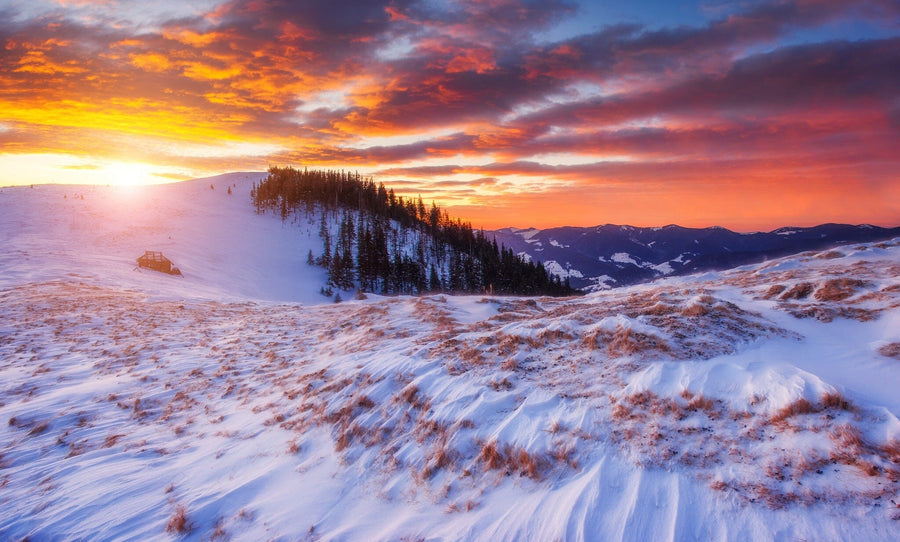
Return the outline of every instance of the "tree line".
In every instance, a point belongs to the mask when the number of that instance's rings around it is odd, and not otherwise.
[[[321,212],[319,232],[323,247],[321,255],[309,254],[308,262],[326,268],[331,286],[343,289],[358,288],[363,291],[390,294],[414,294],[427,292],[492,293],[526,295],[572,295],[580,293],[558,277],[547,272],[542,263],[527,261],[464,221],[452,218],[433,202],[427,208],[421,198],[404,198],[385,186],[359,174],[336,170],[298,169],[291,167],[271,167],[266,178],[252,187],[251,196],[257,212],[276,211],[283,220],[305,213]]]

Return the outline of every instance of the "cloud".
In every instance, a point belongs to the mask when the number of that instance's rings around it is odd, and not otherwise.
[[[609,21],[582,34],[565,33],[582,15],[578,3],[561,1],[489,0],[438,2],[411,0],[354,0],[340,5],[324,1],[234,0],[199,15],[174,5],[142,18],[128,9],[116,14],[85,1],[34,16],[7,9],[0,19],[0,102],[8,129],[0,132],[0,150],[5,153],[55,153],[81,157],[89,164],[104,158],[143,160],[209,174],[228,169],[255,169],[268,162],[363,169],[452,201],[478,201],[480,192],[532,205],[520,192],[551,186],[554,194],[585,199],[583,190],[638,187],[710,187],[710,178],[737,188],[777,178],[786,182],[852,179],[865,190],[883,186],[900,166],[895,153],[900,136],[900,47],[898,3],[885,0],[797,0],[724,4],[688,26],[664,27]],[[267,150],[264,155],[237,149],[240,143]]]

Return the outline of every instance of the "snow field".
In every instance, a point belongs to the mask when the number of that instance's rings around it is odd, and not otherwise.
[[[224,179],[164,189],[133,208],[116,207],[107,192],[81,199],[14,194],[15,206],[0,192],[0,235],[10,248],[0,261],[0,539],[379,540],[652,540],[895,539],[900,515],[900,360],[900,242],[881,243],[806,254],[723,273],[709,273],[568,299],[431,296],[382,298],[314,305],[296,301],[321,301],[315,269],[304,265],[318,228],[255,215],[233,197],[250,186],[236,178],[229,197]],[[133,259],[146,248],[162,248],[186,274],[185,280],[133,269]],[[31,226],[28,220],[43,198],[54,212]],[[141,214],[151,201],[160,214]]]

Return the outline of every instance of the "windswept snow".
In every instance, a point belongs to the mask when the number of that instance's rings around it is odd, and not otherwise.
[[[255,215],[246,195],[251,176],[150,188],[134,203],[121,203],[115,188],[42,187],[0,190],[0,403],[0,539],[383,540],[896,540],[900,512],[900,240],[800,255],[728,272],[678,278],[567,299],[466,296],[380,297],[317,305],[320,280],[304,262],[318,226]],[[146,249],[161,249],[185,271],[185,279],[133,269],[133,259]]]

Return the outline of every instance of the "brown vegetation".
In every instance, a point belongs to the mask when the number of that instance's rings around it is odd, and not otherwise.
[[[828,279],[815,293],[814,296],[818,301],[842,301],[854,295],[858,289],[865,287],[869,284],[863,280],[844,278]]]
[[[900,360],[900,342],[893,342],[882,346],[878,349],[878,353],[883,356],[891,358]]]
[[[189,534],[194,528],[192,523],[187,516],[187,512],[184,506],[178,505],[173,515],[168,522],[166,526],[166,532],[168,532],[182,535]]]
[[[502,470],[507,475],[517,474],[535,480],[539,480],[546,465],[546,460],[521,448],[507,445],[501,449],[495,440],[482,445],[478,459],[482,462],[486,470]]]
[[[786,290],[788,288],[782,284],[776,284],[771,286],[770,286],[768,290],[762,296],[763,299],[772,299],[774,298]]]
[[[806,282],[795,284],[795,285],[786,291],[780,298],[782,300],[804,299],[813,293],[814,287],[812,283]]]

